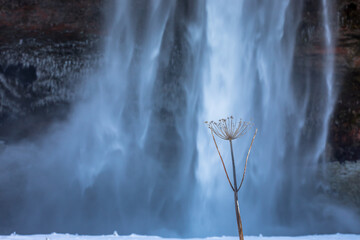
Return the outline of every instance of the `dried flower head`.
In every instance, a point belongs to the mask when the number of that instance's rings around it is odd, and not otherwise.
[[[236,121],[232,116],[225,119],[221,119],[217,122],[212,121],[208,122],[207,121],[205,122],[213,133],[214,133],[219,137],[225,140],[233,140],[238,138],[246,133],[250,127],[254,126],[251,122],[247,122],[242,120]]]

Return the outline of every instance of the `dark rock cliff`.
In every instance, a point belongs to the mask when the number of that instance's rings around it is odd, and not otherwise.
[[[360,159],[360,0],[332,0],[327,2],[331,6],[329,18],[334,40],[334,79],[335,83],[334,88],[334,94],[337,98],[335,105],[333,114],[330,122],[328,146],[328,159],[341,162],[350,161],[356,161]],[[310,76],[312,86],[319,84],[319,79],[324,68],[324,61],[326,50],[324,43],[323,8],[321,0],[305,0],[303,7],[303,15],[302,20],[299,26],[297,43],[295,55],[295,64],[294,69],[297,81],[303,81]],[[320,109],[314,109],[313,113],[309,115],[310,119],[317,111],[321,111],[321,98],[314,95],[312,100]],[[316,125],[316,119],[311,122]]]
[[[346,161],[355,161],[360,160],[360,0],[348,0],[346,1],[337,1],[337,10],[339,27],[337,32],[336,59],[336,71],[340,77],[338,78],[340,89],[333,116],[330,129],[330,141],[333,148],[333,159],[341,162]]]
[[[66,117],[72,102],[76,96],[75,91],[82,76],[96,67],[100,56],[98,49],[103,21],[103,10],[104,0],[50,1],[31,0],[19,1],[0,0],[0,132],[0,140],[7,142],[14,141],[39,134],[55,119],[62,119]]]
[[[336,99],[329,127],[329,133],[324,166],[325,172],[320,172],[327,186],[324,190],[329,196],[348,205],[354,205],[360,212],[360,190],[359,186],[360,172],[360,121],[360,0],[332,0],[326,2],[332,6],[329,18],[334,40],[334,79],[334,95]],[[324,66],[326,51],[324,44],[323,6],[321,0],[304,0],[302,19],[299,25],[294,63],[294,73],[295,87],[309,88],[314,92],[310,101],[313,103],[309,112],[307,121],[315,128],[321,128],[322,122],[318,122],[318,115],[322,110],[322,96],[316,93],[327,87],[318,83],[322,81]]]

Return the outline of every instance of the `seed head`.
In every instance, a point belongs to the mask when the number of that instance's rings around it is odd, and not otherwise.
[[[251,122],[247,122],[240,119],[239,121],[234,120],[233,116],[229,117],[226,118],[228,119],[221,119],[217,122],[212,121],[208,122],[204,122],[208,125],[209,129],[219,137],[225,140],[233,140],[238,138],[246,133],[253,125]]]

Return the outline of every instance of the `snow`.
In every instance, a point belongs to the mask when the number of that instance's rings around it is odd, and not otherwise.
[[[8,236],[0,236],[0,240],[96,240],[159,240],[182,240],[178,238],[164,238],[156,236],[147,236],[137,235],[133,234],[128,236],[119,236],[115,231],[113,235],[94,235],[90,236],[82,235],[60,234],[54,233],[50,234],[32,235],[24,235],[12,234]],[[360,240],[360,235],[350,234],[332,234],[330,235],[318,235],[298,236],[294,237],[282,236],[245,236],[245,240],[309,240]],[[183,240],[237,240],[239,237],[230,237],[225,236],[221,237],[195,238],[187,238]]]

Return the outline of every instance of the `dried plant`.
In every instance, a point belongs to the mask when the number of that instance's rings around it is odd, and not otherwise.
[[[226,176],[231,187],[234,193],[235,207],[236,216],[238,229],[239,239],[242,240],[244,239],[243,234],[243,230],[238,201],[238,191],[240,190],[244,180],[247,164],[251,149],[255,138],[257,133],[257,129],[256,128],[247,154],[245,165],[242,178],[239,187],[237,185],[237,181],[232,141],[247,133],[247,132],[253,125],[252,123],[240,120],[236,121],[232,116],[225,119],[221,119],[217,122],[212,121],[210,122],[205,122],[208,126],[211,131],[212,137],[224,169]],[[233,180],[234,184],[233,185],[229,177],[222,157],[219,150],[215,139],[214,134],[220,138],[229,141],[231,152],[233,172]]]

